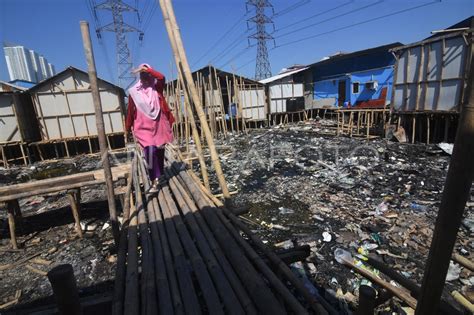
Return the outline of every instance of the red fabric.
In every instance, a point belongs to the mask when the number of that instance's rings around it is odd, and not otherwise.
[[[175,122],[175,118],[170,110],[165,98],[163,94],[165,83],[165,76],[158,71],[151,68],[148,68],[147,72],[155,78],[157,78],[156,89],[160,96],[161,102],[161,109],[168,119],[171,126]],[[133,126],[134,121],[136,117],[136,107],[133,99],[129,96],[129,102],[127,111],[127,115],[125,125],[127,132],[130,132]]]
[[[386,99],[387,95],[387,87],[383,87],[381,91],[380,96],[378,99],[363,101],[357,101],[355,107],[360,108],[384,108],[385,106]]]

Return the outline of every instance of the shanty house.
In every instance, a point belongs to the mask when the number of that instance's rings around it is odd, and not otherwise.
[[[474,28],[474,16],[441,31],[422,41],[393,49],[396,56],[396,70],[392,109],[397,112],[448,112],[459,113],[465,84],[469,73],[469,62],[472,51],[472,32]]]
[[[394,87],[392,98],[392,118],[397,120],[397,130],[401,126],[412,141],[434,142],[454,140],[459,115],[466,90],[471,67],[472,46],[474,25],[474,15],[444,30],[435,31],[433,35],[419,42],[391,49],[396,57]]]
[[[305,107],[307,110],[324,108],[333,109],[344,107],[359,108],[382,108],[389,103],[393,80],[393,67],[396,60],[390,51],[390,49],[403,45],[400,43],[393,43],[386,45],[377,47],[351,53],[340,53],[308,66],[308,68],[305,72]]]
[[[31,96],[41,133],[41,139],[43,143],[85,139],[89,139],[97,136],[95,113],[88,73],[71,66],[61,72],[39,83],[27,91]],[[110,137],[115,135],[124,136],[124,100],[125,94],[122,88],[99,78],[98,83],[106,134]]]
[[[290,112],[296,112],[304,109],[304,80],[303,71],[307,69],[305,66],[296,66],[291,68],[286,69],[277,75],[260,81],[258,82],[266,84],[269,98],[269,109],[270,114],[274,114]]]
[[[267,119],[267,112],[265,88],[264,84],[258,82],[241,76],[218,69],[212,66],[206,66],[193,72],[192,75],[203,102],[205,111],[213,129],[213,124],[219,124],[225,118],[228,122],[230,116],[241,119],[242,117],[245,122],[254,121],[263,121]],[[168,83],[167,88],[171,105],[173,106],[175,99],[180,100],[174,95],[183,95],[182,87],[177,85],[179,81],[175,80]],[[184,113],[183,108],[179,112]],[[180,122],[180,117],[177,118]]]
[[[0,164],[6,167],[13,163],[20,161],[22,163],[27,164],[29,158],[27,143],[39,140],[40,138],[39,130],[30,96],[25,91],[26,89],[12,84],[0,81]]]

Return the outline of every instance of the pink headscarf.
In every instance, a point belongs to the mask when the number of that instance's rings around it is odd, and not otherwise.
[[[133,99],[136,106],[141,112],[154,121],[158,117],[161,108],[160,105],[160,96],[155,87],[156,83],[156,79],[151,78],[150,82],[144,82],[139,78],[137,82],[129,89],[129,94]],[[138,67],[146,66],[152,68],[147,64],[142,64]]]

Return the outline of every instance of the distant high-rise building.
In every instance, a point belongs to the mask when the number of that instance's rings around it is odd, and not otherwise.
[[[6,62],[11,82],[12,80],[24,80],[36,83],[50,77],[55,74],[55,70],[52,64],[48,63],[47,59],[40,55],[38,53],[23,46],[4,45],[4,50]]]
[[[51,76],[54,76],[56,73],[54,65],[53,65],[50,63],[48,63],[49,73],[50,71]]]

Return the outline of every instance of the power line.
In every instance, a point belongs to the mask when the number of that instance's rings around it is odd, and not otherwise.
[[[253,47],[255,47],[255,45],[250,45],[241,50],[233,56],[225,63],[220,66],[219,67],[219,68],[223,68],[229,64],[238,57],[242,55],[244,52]]]
[[[290,6],[289,6],[286,8],[279,11],[273,15],[273,18],[277,18],[286,14],[298,8],[311,2],[311,0],[302,0]]]
[[[347,2],[327,10],[308,17],[285,26],[278,28],[275,32],[275,33],[293,26],[314,18],[328,13],[341,8],[350,4],[354,2],[354,0],[351,0]]]
[[[392,16],[397,15],[424,7],[435,4],[441,2],[441,0],[437,0],[430,2],[404,9],[400,10],[387,14],[359,22],[355,23],[342,27],[331,30],[321,33],[306,37],[279,45],[271,49],[271,50],[301,42],[306,40],[325,35],[353,27],[368,23],[385,18]],[[246,66],[252,62],[256,60],[256,58],[253,58],[237,68],[236,71]]]
[[[197,64],[206,56],[212,51],[215,49],[216,45],[220,43],[226,36],[232,32],[235,28],[245,17],[248,13],[249,12],[247,12],[238,19],[222,36],[212,45],[209,48],[200,58],[193,63],[192,67],[193,67]]]
[[[232,50],[234,48],[239,44],[241,40],[247,37],[247,32],[248,34],[249,30],[247,30],[242,33],[233,41],[227,46],[218,54],[214,57],[215,58],[210,59],[210,63],[215,63],[219,60],[224,56],[226,55],[228,51]]]
[[[150,24],[151,21],[153,16],[156,11],[158,7],[157,3],[154,1],[149,15],[148,16],[147,21],[146,19],[143,25],[143,32],[145,32]]]
[[[297,29],[283,34],[275,38],[280,38],[300,31],[314,26],[319,25],[325,22],[332,21],[336,18],[338,18],[355,13],[356,12],[361,11],[379,4],[385,1],[383,0],[378,0],[377,2],[369,4],[351,11],[334,16],[318,22],[302,27],[301,27]]]
[[[397,11],[377,17],[369,19],[364,21],[358,22],[345,26],[328,31],[313,35],[292,41],[276,46],[278,47],[282,47],[317,37],[325,35],[346,29],[368,23],[385,18],[403,13],[413,10],[428,6],[442,1],[438,0],[427,3],[426,3]]]

